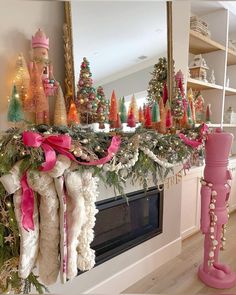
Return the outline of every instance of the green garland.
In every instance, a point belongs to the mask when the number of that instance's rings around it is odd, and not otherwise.
[[[142,184],[146,190],[148,186],[147,179],[151,173],[155,184],[165,179],[171,168],[166,168],[154,161],[141,150],[141,148],[147,148],[153,152],[157,157],[170,163],[176,163],[183,162],[197,152],[189,146],[185,145],[179,137],[175,134],[162,135],[153,130],[148,130],[140,128],[134,133],[115,133],[121,137],[121,144],[120,149],[111,162],[114,167],[120,164],[124,165],[130,161],[137,150],[139,150],[138,159],[132,167],[111,171],[104,171],[104,167],[90,166],[94,173],[107,186],[113,186],[116,193],[124,195],[124,191],[125,183],[128,178],[134,183]],[[14,213],[13,197],[7,193],[0,183],[0,292],[6,292],[10,290],[16,293],[29,293],[33,285],[39,294],[48,290],[38,280],[38,279],[32,272],[25,281],[18,277],[18,264],[20,249],[20,241],[19,232]],[[22,134],[23,130],[17,128],[13,128],[6,131],[0,138],[0,177],[8,173],[15,163],[21,160],[20,173],[22,174],[29,169],[37,169],[44,161],[44,154],[41,147],[37,148],[26,147],[22,141]],[[70,128],[64,127],[51,127],[44,125],[40,125],[27,128],[45,136],[51,134],[67,134],[71,136],[72,140],[72,147],[71,151],[80,161],[84,160],[76,155],[78,149],[87,155],[87,160],[95,160],[105,156],[107,148],[109,147],[113,133],[95,133],[88,129],[82,129],[74,126]],[[197,128],[183,131],[190,139],[199,139],[201,126]],[[82,165],[77,169],[87,169],[87,167]],[[202,148],[197,151],[202,154]]]

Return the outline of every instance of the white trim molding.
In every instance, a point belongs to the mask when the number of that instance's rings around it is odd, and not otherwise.
[[[104,281],[98,284],[90,289],[85,291],[84,294],[114,294],[114,289],[116,294],[118,294],[146,276],[152,272],[165,263],[174,258],[181,253],[181,238],[179,238],[162,247],[149,255],[145,257],[119,272],[108,278]]]

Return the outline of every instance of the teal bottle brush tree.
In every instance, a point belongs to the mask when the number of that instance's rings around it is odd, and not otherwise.
[[[7,116],[9,122],[13,122],[16,123],[22,121],[24,118],[21,102],[17,90],[16,86],[14,84],[13,88],[12,93],[9,104]]]

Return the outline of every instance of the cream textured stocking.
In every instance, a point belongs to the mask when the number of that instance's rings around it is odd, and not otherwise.
[[[68,246],[67,269],[67,278],[70,279],[74,278],[77,274],[77,256],[78,238],[81,232],[82,227],[86,221],[85,201],[83,195],[83,185],[82,180],[81,173],[77,171],[71,171],[67,173],[66,172],[65,181],[68,195],[67,200],[67,214],[68,236]]]
[[[94,238],[94,233],[93,229],[95,225],[95,216],[98,211],[95,206],[95,204],[98,194],[97,183],[98,185],[98,179],[92,176],[92,174],[88,169],[82,173],[82,183],[83,193],[85,204],[85,208],[86,220],[83,225],[82,230],[78,238],[79,243],[77,249],[78,253],[77,264],[78,268],[83,271],[89,270],[94,266],[95,262],[95,254],[93,249],[91,249],[90,245]]]
[[[20,236],[20,248],[19,271],[19,278],[26,279],[29,275],[34,267],[38,256],[39,240],[39,230],[38,209],[36,197],[34,204],[34,213],[33,217],[34,225],[34,231],[26,231],[23,227],[21,221],[22,214],[20,205],[21,203],[22,193],[19,175],[19,171],[20,161],[10,170],[10,173],[1,177],[0,180],[6,190],[10,195],[14,193],[13,197],[14,205],[14,210],[19,230]]]
[[[39,209],[40,215],[40,239],[39,243],[40,247],[39,256],[39,275],[41,280],[44,284],[49,285],[55,283],[57,279],[59,271],[60,266],[59,259],[59,241],[60,237],[59,228],[59,202],[52,177],[47,174],[47,173],[35,171],[30,171],[27,176],[28,182],[31,188],[35,191],[41,196],[40,201],[40,205]]]
[[[33,217],[34,225],[34,230],[27,231],[22,227],[21,222],[21,216],[22,216],[20,207],[21,203],[21,196],[22,198],[21,190],[18,190],[13,197],[15,214],[19,229],[20,237],[20,251],[19,274],[19,278],[25,279],[28,277],[35,265],[38,257],[39,243],[39,229],[38,210],[36,197],[34,204],[34,213]]]

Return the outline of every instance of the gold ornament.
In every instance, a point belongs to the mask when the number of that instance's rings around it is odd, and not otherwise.
[[[100,151],[101,149],[100,145],[99,147],[98,145],[95,149],[95,151]]]
[[[19,55],[16,62],[16,72],[14,80],[14,84],[15,84],[17,89],[17,93],[18,93],[22,103],[24,105],[25,98],[26,100],[27,98],[27,94],[29,86],[30,81],[30,77],[28,69],[24,58],[22,54],[19,54]]]
[[[54,125],[59,126],[67,126],[67,114],[66,109],[65,102],[62,90],[60,86],[58,88],[55,105],[54,118]]]
[[[72,38],[71,33],[72,35],[71,18],[71,10],[70,3],[66,1],[65,6],[65,18],[66,22],[63,26],[64,51],[65,63],[65,98],[67,110],[69,110],[70,105],[71,101],[75,95],[75,89],[74,87],[75,83],[74,76],[75,78],[73,63],[74,65],[73,53]]]

